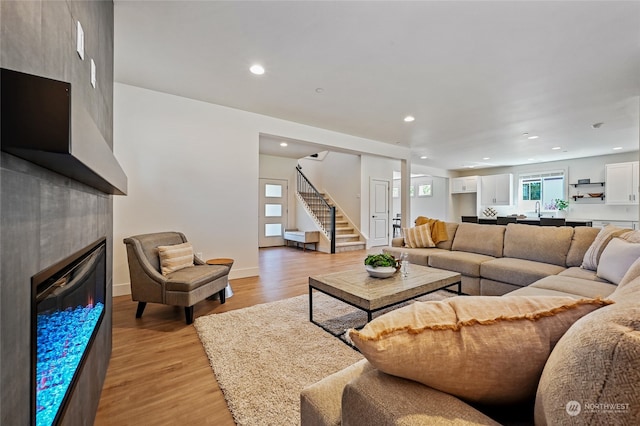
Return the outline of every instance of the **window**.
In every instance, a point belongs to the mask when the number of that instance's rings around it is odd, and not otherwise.
[[[410,185],[409,188],[409,193],[410,197],[414,197],[415,195],[415,187],[414,185]]]
[[[430,183],[425,183],[423,184],[419,184],[418,187],[418,196],[421,197],[428,197],[432,196],[432,184]]]
[[[521,175],[519,179],[519,207],[525,211],[535,211],[538,202],[541,211],[549,211],[556,210],[555,203],[555,199],[564,199],[565,190],[564,171],[555,171],[525,175]]]
[[[282,185],[266,184],[265,187],[265,197],[282,197]]]

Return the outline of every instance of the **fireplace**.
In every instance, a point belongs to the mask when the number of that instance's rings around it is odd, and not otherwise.
[[[105,314],[106,272],[106,238],[102,238],[97,241],[57,263],[45,269],[32,277],[32,332],[31,336],[32,390],[31,395],[32,417],[31,424],[39,426],[57,425],[64,416],[65,410],[101,322]]]

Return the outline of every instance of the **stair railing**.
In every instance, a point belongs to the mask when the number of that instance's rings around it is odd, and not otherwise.
[[[331,253],[335,253],[336,235],[335,207],[330,205],[302,172],[300,165],[296,166],[297,174],[297,190],[300,195],[305,201],[322,227],[325,234],[330,239],[331,247]]]

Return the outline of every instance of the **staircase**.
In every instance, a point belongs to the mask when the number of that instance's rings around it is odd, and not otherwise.
[[[327,204],[336,208],[335,219],[336,226],[335,231],[335,253],[342,252],[365,249],[367,245],[360,234],[356,231],[354,226],[345,217],[342,212],[328,196],[323,193],[319,193]],[[324,203],[319,202],[315,193],[305,192],[297,192],[299,198],[306,206],[308,211],[324,231],[330,229],[330,219],[322,219],[326,217],[323,213]],[[327,231],[321,234],[328,240]],[[319,251],[323,251],[323,244],[319,244]]]

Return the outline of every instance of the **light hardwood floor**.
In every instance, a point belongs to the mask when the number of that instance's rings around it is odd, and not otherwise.
[[[172,425],[177,424],[231,426],[235,424],[213,374],[194,327],[185,325],[183,308],[154,304],[148,304],[142,319],[135,319],[136,303],[127,296],[119,296],[113,300],[113,350],[96,418],[95,425]],[[234,294],[223,306],[217,301],[203,301],[195,306],[194,317],[223,312],[300,295],[308,293],[308,276],[363,267],[363,261],[368,253],[381,253],[381,248],[340,253],[332,255],[288,247],[277,247],[259,250],[260,277],[230,280]]]

